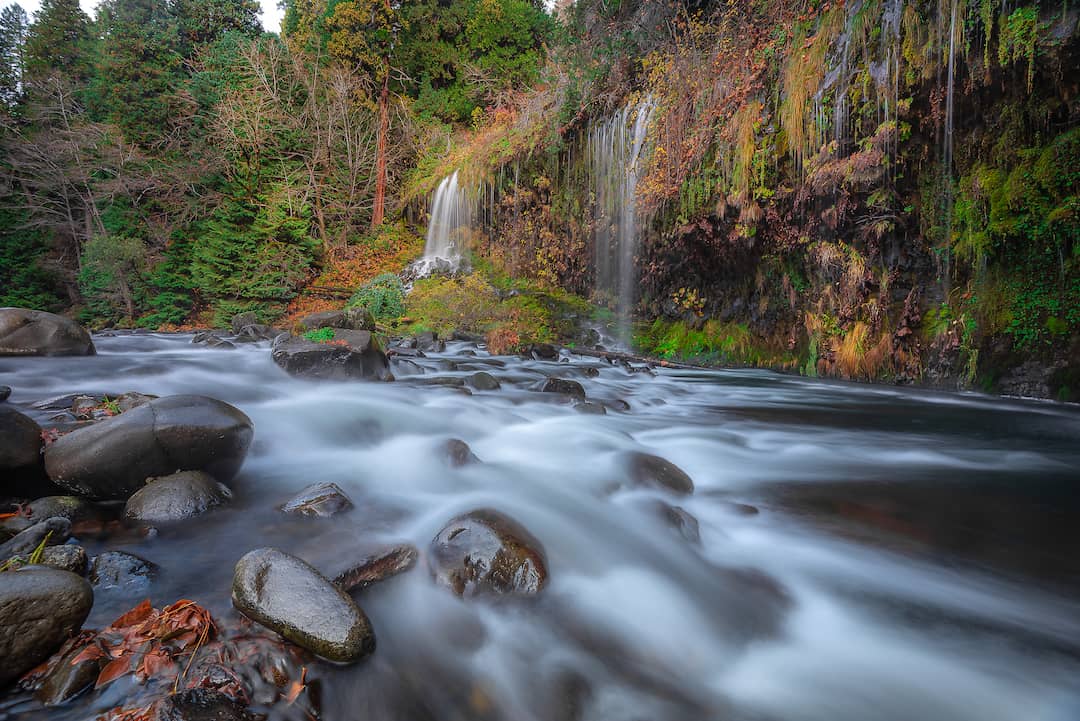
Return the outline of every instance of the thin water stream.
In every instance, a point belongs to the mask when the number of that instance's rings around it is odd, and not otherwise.
[[[16,389],[10,401],[47,421],[32,403],[68,392],[200,393],[229,401],[254,419],[255,441],[228,507],[151,538],[104,539],[87,543],[90,551],[121,547],[162,567],[149,592],[155,606],[190,597],[224,619],[233,618],[228,591],[235,561],[251,548],[274,545],[324,568],[377,543],[409,541],[422,550],[451,516],[478,507],[495,507],[520,521],[544,544],[551,582],[536,601],[513,603],[462,600],[433,583],[424,563],[356,596],[374,624],[379,648],[369,660],[346,668],[314,663],[310,674],[321,679],[324,720],[472,719],[613,721],[794,720],[1070,721],[1080,717],[1080,409],[1060,405],[837,383],[745,370],[636,372],[579,356],[562,363],[498,357],[462,343],[397,369],[397,383],[316,383],[290,378],[273,364],[265,343],[224,351],[195,346],[185,335],[132,335],[97,339],[99,356],[84,358],[0,359],[0,382]],[[620,457],[630,449],[655,453],[682,467],[696,482],[693,496],[628,485]],[[308,483],[326,480],[339,484],[356,502],[355,510],[324,521],[285,518],[275,507]],[[86,719],[123,701],[125,682],[49,712],[25,700],[0,713],[10,719]],[[608,404],[607,415],[582,414],[562,397],[534,389],[549,374],[577,379],[591,398]],[[480,392],[420,383],[436,378],[463,378],[481,369],[500,379],[501,390]],[[449,437],[465,440],[483,463],[453,468],[438,451]],[[100,627],[139,599],[101,597],[87,624]],[[699,538],[676,526],[662,504],[680,507],[697,521]]]

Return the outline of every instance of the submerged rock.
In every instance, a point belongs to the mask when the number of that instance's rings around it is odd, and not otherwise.
[[[332,342],[320,343],[295,336],[279,336],[272,345],[272,357],[275,363],[291,375],[307,378],[329,380],[368,379],[373,380],[393,380],[388,360],[378,341],[371,332],[362,330],[342,330],[338,329]]]
[[[637,485],[649,485],[680,494],[692,494],[694,490],[694,485],[692,480],[686,473],[669,461],[661,457],[646,453],[633,451],[627,454],[627,466],[628,474],[632,482]]]
[[[437,582],[461,596],[472,596],[485,594],[529,596],[539,593],[547,583],[546,561],[539,541],[517,522],[504,514],[490,509],[480,509],[454,518],[436,535],[429,547],[428,562]]]
[[[151,524],[177,522],[202,514],[228,501],[232,495],[230,490],[207,473],[200,471],[183,471],[167,476],[150,479],[146,486],[135,492],[127,501],[123,515],[130,520]]]
[[[0,402],[4,402],[11,396],[12,390],[10,386],[4,385],[0,385]]]
[[[201,396],[179,395],[160,398],[115,417],[75,431],[57,440],[47,450],[45,460],[47,471],[54,482],[74,493],[94,499],[125,499],[142,487],[147,478],[166,476],[181,470],[202,470],[223,481],[232,478],[243,462],[253,435],[251,420],[237,408],[218,400]]]
[[[477,390],[486,391],[499,390],[501,386],[499,382],[495,377],[488,373],[483,371],[479,371],[470,376],[467,381],[468,385]]]
[[[598,415],[606,415],[607,412],[605,406],[601,403],[596,401],[586,400],[575,403],[574,408],[580,413]]]
[[[76,322],[61,316],[41,311],[10,307],[0,309],[0,356],[29,356],[92,355],[96,352],[88,332]]]
[[[195,688],[181,691],[166,697],[155,704],[152,721],[254,721],[257,717],[249,713],[243,705],[220,691],[202,688]]]
[[[300,559],[272,548],[261,548],[249,552],[236,564],[232,589],[232,600],[235,607],[245,615],[300,646],[331,661],[354,662],[373,652],[375,648],[375,637],[366,615],[347,594],[324,577],[314,568]]]
[[[87,690],[96,680],[104,664],[104,659],[86,659],[76,662],[77,658],[90,642],[87,638],[80,643],[68,643],[59,658],[50,662],[50,668],[43,680],[41,686],[34,692],[34,697],[47,707],[63,704]]]
[[[91,587],[85,580],[70,572],[35,566],[15,571],[4,572],[0,585],[0,687],[34,667],[53,653],[71,634],[79,629],[88,615],[93,602]]]
[[[448,439],[442,446],[442,453],[446,461],[453,467],[460,467],[471,464],[481,462],[479,458],[473,453],[467,443],[459,439]]]
[[[323,518],[327,518],[354,507],[351,500],[339,486],[330,482],[319,482],[307,486],[295,496],[280,507],[281,511],[287,514]]]

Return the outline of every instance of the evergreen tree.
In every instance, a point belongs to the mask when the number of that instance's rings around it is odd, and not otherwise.
[[[234,32],[254,37],[260,35],[262,31],[260,20],[261,6],[257,0],[173,0],[173,12],[178,20],[180,34],[188,55],[199,47],[215,41],[227,33]]]
[[[24,65],[23,51],[28,27],[27,13],[17,4],[12,4],[0,11],[0,104],[10,109],[17,104],[22,94],[22,81]]]
[[[31,79],[43,78],[54,73],[61,73],[73,79],[83,79],[87,70],[87,43],[89,39],[89,19],[81,9],[78,0],[42,0],[41,6],[28,30],[25,46],[26,75]]]

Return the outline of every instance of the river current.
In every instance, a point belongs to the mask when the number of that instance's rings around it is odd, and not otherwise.
[[[396,383],[318,383],[291,378],[273,364],[266,342],[222,351],[191,344],[188,334],[98,337],[95,358],[0,358],[0,383],[13,387],[12,401],[45,425],[53,411],[34,410],[32,403],[66,393],[202,394],[233,403],[253,419],[256,436],[228,507],[150,537],[88,541],[87,550],[119,549],[139,554],[162,568],[149,593],[156,607],[190,597],[222,618],[234,614],[228,596],[234,563],[253,547],[276,546],[326,570],[381,544],[406,541],[422,550],[455,514],[482,507],[499,509],[524,525],[544,545],[551,579],[539,598],[515,603],[458,598],[433,582],[425,564],[355,595],[374,625],[379,647],[372,657],[352,667],[319,666],[324,720],[506,719],[516,721],[782,721],[1076,721],[1080,714],[1080,408],[1056,404],[823,381],[749,370],[637,372],[599,359],[573,356],[565,363],[494,357],[464,342],[395,367]],[[663,456],[694,478],[695,494],[682,497],[627,484],[621,454],[634,449]],[[316,480],[337,482],[357,504],[350,512],[325,520],[286,518],[275,508]],[[13,718],[85,719],[124,702],[118,687],[46,713],[22,703]],[[584,414],[559,395],[534,390],[550,374],[575,379],[608,408],[606,415]],[[471,392],[432,380],[465,377],[481,369],[497,377],[501,390]],[[454,468],[439,450],[450,437],[465,440],[482,463]],[[98,599],[87,627],[100,627],[141,599]]]

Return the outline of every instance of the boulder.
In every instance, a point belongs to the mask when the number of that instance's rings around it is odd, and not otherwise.
[[[4,402],[11,396],[12,390],[10,386],[0,385],[0,402]]]
[[[344,591],[361,590],[382,581],[411,569],[415,564],[420,552],[413,546],[406,544],[376,550],[355,563],[351,564],[344,570],[334,574],[333,583]]]
[[[692,494],[694,490],[693,480],[682,470],[666,459],[650,454],[635,451],[627,454],[626,464],[629,477],[635,485],[645,485],[652,486],[684,495]]]
[[[234,334],[239,334],[247,326],[255,325],[259,324],[259,320],[256,314],[252,311],[247,311],[235,315],[231,318],[230,327]]]
[[[119,551],[109,551],[96,556],[90,564],[88,577],[95,590],[117,591],[133,595],[146,592],[157,573],[158,567],[153,563],[135,555]]]
[[[533,344],[528,347],[527,353],[537,360],[557,360],[559,357],[559,352],[557,348],[550,344],[543,343],[541,344]]]
[[[126,499],[142,487],[147,478],[165,476],[180,470],[202,470],[223,481],[231,480],[243,462],[253,435],[253,427],[249,418],[234,406],[208,397],[180,395],[157,399],[117,416],[77,430],[61,437],[47,449],[45,457],[46,470],[56,484],[76,494],[95,499]]]
[[[441,352],[445,351],[445,342],[438,338],[434,332],[428,331],[424,331],[413,336],[416,342],[415,347],[421,351],[430,352]]]
[[[576,381],[559,378],[549,377],[540,385],[540,392],[556,393],[575,396],[584,399],[586,395],[584,388],[581,384]]]
[[[44,549],[41,565],[61,570],[65,570],[81,576],[86,573],[88,565],[88,557],[85,549],[78,545],[67,544],[63,545],[50,546]]]
[[[354,662],[373,652],[375,648],[375,637],[366,615],[347,594],[302,560],[272,548],[260,548],[247,553],[236,565],[232,589],[232,602],[240,612],[300,646],[331,661]]]
[[[428,562],[437,582],[449,588],[460,597],[486,594],[497,595],[530,596],[539,593],[547,583],[546,561],[541,545],[524,527],[506,515],[490,509],[480,509],[454,518],[436,535],[429,547]]]
[[[302,319],[298,324],[306,331],[315,330],[326,327],[340,329],[375,331],[375,318],[366,307],[355,307],[342,310],[325,311],[311,314]]]
[[[280,510],[286,514],[322,518],[327,518],[341,512],[353,508],[353,503],[341,488],[334,483],[326,482],[319,482],[307,486],[291,499],[281,506]]]
[[[92,355],[96,352],[88,332],[76,322],[61,316],[41,311],[7,307],[0,309],[0,356],[39,356]]]
[[[378,341],[369,331],[357,330],[336,330],[334,341],[327,343],[319,343],[296,336],[279,336],[272,345],[272,357],[275,363],[291,375],[307,378],[329,380],[366,379],[375,380],[393,380],[388,361]]]
[[[234,339],[235,342],[257,342],[265,340],[272,340],[283,332],[270,326],[256,323],[244,326],[236,335]]]
[[[207,473],[200,471],[182,471],[171,475],[152,479],[128,499],[123,514],[129,520],[150,524],[178,522],[204,513],[228,501],[232,495],[230,490]]]
[[[31,496],[38,495],[48,487],[41,453],[43,448],[42,429],[33,419],[17,410],[13,405],[0,403],[0,496]]]
[[[48,658],[73,633],[79,629],[87,617],[93,603],[93,595],[90,585],[82,578],[70,572],[36,566],[14,571],[5,572],[0,583],[0,688]]]
[[[501,386],[498,380],[490,374],[484,371],[479,371],[470,376],[467,381],[468,385],[477,390],[486,391],[499,390]]]

